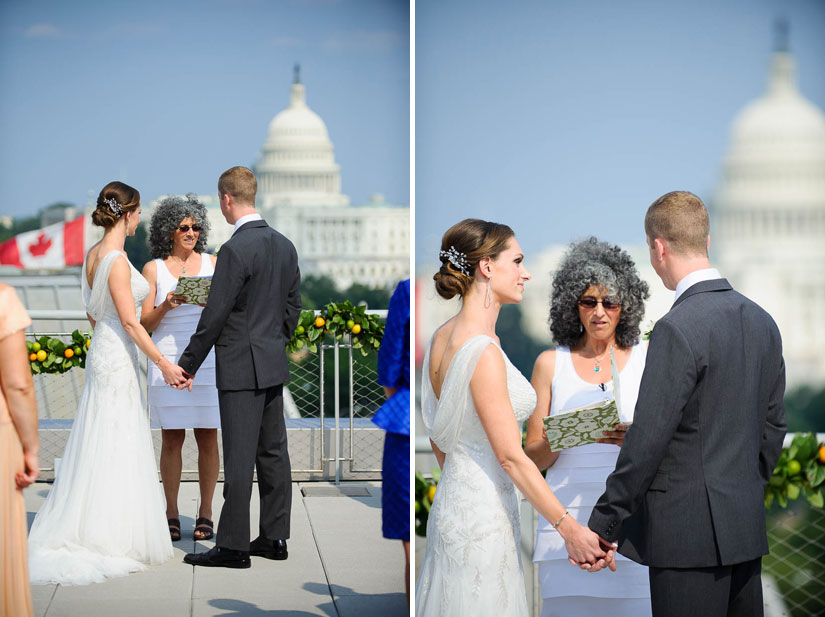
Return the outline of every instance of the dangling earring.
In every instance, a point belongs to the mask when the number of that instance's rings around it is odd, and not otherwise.
[[[489,308],[492,302],[491,285],[491,277],[489,277],[487,281],[486,294],[485,292],[484,308]]]

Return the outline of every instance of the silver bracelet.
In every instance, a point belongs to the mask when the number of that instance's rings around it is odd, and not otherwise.
[[[568,511],[564,511],[566,512],[554,523],[552,523],[553,529],[557,528],[564,519],[569,513]]]

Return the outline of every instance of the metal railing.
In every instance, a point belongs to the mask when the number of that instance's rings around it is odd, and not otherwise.
[[[317,446],[309,446],[316,455],[311,457],[317,464],[293,467],[293,473],[325,474],[327,465],[334,467],[334,481],[341,482],[343,464],[348,472],[380,474],[380,450],[384,439],[376,440],[372,434],[364,437],[365,429],[377,428],[367,422],[384,401],[384,390],[377,382],[377,359],[374,353],[362,359],[360,352],[355,357],[349,336],[340,341],[321,342],[316,353],[306,352],[289,357],[291,381],[284,391],[285,416],[296,421],[287,421],[288,428],[317,429]],[[62,374],[43,374],[34,376],[41,427],[41,463],[48,465],[50,448],[56,455],[61,452],[65,441],[49,434],[49,428],[67,428],[73,418],[83,385],[84,371],[76,368]],[[69,310],[31,310],[29,315],[36,320],[82,320],[86,318],[85,311]],[[148,389],[148,359],[141,354],[139,380],[146,396]],[[196,458],[185,454],[183,474],[197,474]],[[46,335],[68,340],[70,332],[27,332],[31,339]],[[387,310],[367,310],[368,314],[386,318]],[[54,472],[54,466],[42,466],[41,471]],[[368,463],[359,465],[359,453]]]

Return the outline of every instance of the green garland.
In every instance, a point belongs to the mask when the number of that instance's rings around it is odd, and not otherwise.
[[[772,476],[765,491],[765,507],[769,508],[775,500],[783,508],[787,507],[789,500],[797,500],[802,494],[812,506],[823,510],[825,504],[825,444],[818,444],[814,433],[795,436],[790,446],[783,449]]]
[[[91,338],[91,332],[86,336],[81,334],[79,330],[74,330],[71,335],[71,343],[65,343],[60,339],[43,335],[35,340],[26,342],[31,372],[35,374],[51,373],[55,374],[64,373],[76,366],[84,369]]]
[[[441,471],[439,468],[432,468],[432,480],[428,480],[420,472],[416,471],[415,476],[415,500],[414,504],[415,516],[415,534],[419,536],[425,537],[428,518],[435,494],[437,485],[440,479]]]
[[[305,310],[301,312],[296,329],[286,348],[288,352],[295,353],[305,348],[313,353],[317,353],[319,343],[323,341],[325,335],[330,334],[340,341],[347,335],[354,349],[360,349],[363,356],[367,356],[369,351],[378,351],[383,336],[384,326],[378,315],[366,314],[366,306],[355,306],[349,301],[334,303],[330,303],[323,307],[317,317],[314,310]]]

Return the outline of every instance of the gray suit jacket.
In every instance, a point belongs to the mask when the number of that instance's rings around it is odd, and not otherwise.
[[[194,335],[179,361],[180,367],[194,375],[214,344],[216,357],[216,384],[219,390],[247,390],[262,389],[285,383],[290,379],[285,348],[297,324],[301,309],[300,282],[297,253],[291,241],[259,219],[242,225],[220,249],[207,302]]]
[[[771,317],[760,307],[732,289],[725,279],[719,279],[693,284],[656,325],[652,332],[632,426],[628,431],[616,465],[589,520],[589,527],[606,539],[619,542],[619,552],[634,560],[655,567],[690,568],[736,564],[768,553],[763,500],[765,487],[778,459],[786,429],[783,401],[785,374],[779,331]]]

